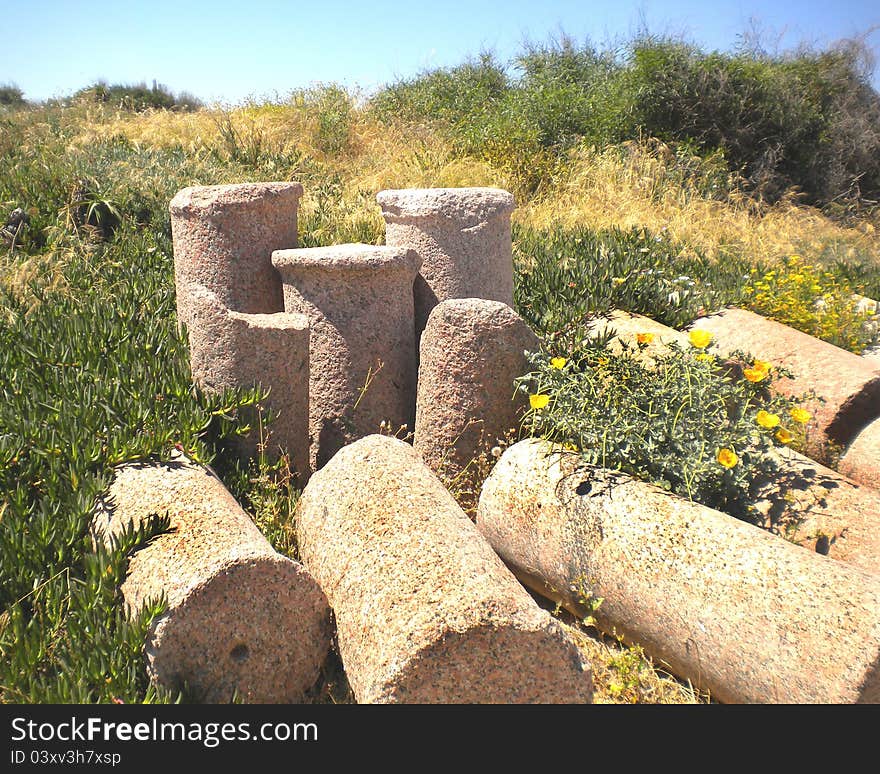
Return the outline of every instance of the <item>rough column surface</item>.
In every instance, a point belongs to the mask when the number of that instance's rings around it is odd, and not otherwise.
[[[235,311],[249,313],[272,313],[284,310],[280,279],[270,263],[272,250],[297,247],[297,210],[303,187],[295,181],[188,187],[178,192],[170,202],[171,221],[174,253],[178,321],[188,327],[191,323],[190,300],[186,292],[191,285],[201,285],[215,293],[224,306]]]
[[[420,335],[434,306],[439,302],[452,298],[485,298],[513,306],[513,277],[510,215],[514,208],[514,198],[509,192],[494,188],[387,189],[376,196],[386,223],[386,245],[414,249],[423,260],[415,285],[415,306],[416,336]]]
[[[749,352],[755,357],[789,369],[795,378],[780,378],[774,385],[783,394],[794,396],[813,390],[826,402],[812,401],[809,407],[815,419],[819,437],[807,445],[810,456],[827,457],[825,446],[828,441],[845,446],[863,427],[880,414],[880,368],[868,359],[746,310],[730,308],[720,313],[699,319],[691,326],[711,332],[719,349],[728,353],[738,349]]]
[[[300,485],[304,485],[309,473],[308,415],[309,363],[309,324],[306,316],[281,312],[270,314],[249,314],[227,310],[212,291],[200,286],[188,288],[192,325],[189,330],[190,358],[193,381],[208,392],[220,392],[228,388],[253,388],[257,383],[270,390],[264,405],[276,413],[276,418],[269,429],[259,427],[259,417],[255,411],[249,418],[254,429],[240,442],[239,452],[245,456],[254,456],[262,443],[268,456],[272,458],[279,447],[283,447],[289,454]]]
[[[419,267],[418,254],[408,249],[355,244],[276,251],[271,259],[283,277],[285,311],[304,314],[310,321],[309,427],[312,471],[321,468],[344,444],[378,431],[383,420],[391,424],[393,432],[405,425],[411,432],[414,424],[416,385],[416,359],[413,320],[413,282]]]
[[[838,560],[848,562],[871,572],[880,572],[880,493],[859,485],[850,472],[841,468],[848,478],[788,448],[780,447],[774,452],[780,467],[779,473],[771,479],[752,481],[752,492],[759,510],[765,515],[768,527],[782,524],[788,531],[785,536],[793,542]],[[662,353],[673,342],[686,350],[691,348],[687,335],[643,316],[615,310],[607,319],[599,320],[590,333],[595,337],[610,328],[617,334],[609,343],[610,348],[619,350],[623,341],[634,347],[639,333],[653,333],[654,339],[637,352],[637,357],[649,359]]]
[[[514,393],[514,379],[528,372],[529,364],[524,352],[540,350],[540,343],[526,323],[508,306],[500,302],[480,299],[452,299],[438,304],[431,313],[421,339],[414,442],[414,446],[431,469],[448,480],[456,478],[481,451],[498,443],[512,429],[516,431],[525,402],[523,393]]]
[[[774,450],[780,465],[780,471],[770,480],[757,479],[751,483],[758,509],[767,517],[768,525],[787,520],[786,515],[794,518],[785,534],[786,539],[836,560],[846,562],[869,572],[880,574],[880,492],[836,472],[788,448]]]
[[[840,461],[839,466],[839,471],[860,483],[870,487],[880,489],[880,419],[876,419],[864,428],[855,438]]]
[[[592,701],[592,676],[573,641],[547,611],[542,610],[498,558],[448,492],[407,443],[385,436],[369,436],[341,450],[325,468],[313,476],[298,505],[297,522],[302,559],[324,590],[335,613],[340,653],[357,702],[365,703],[583,703]]]
[[[589,610],[584,600],[602,599],[592,614],[600,627],[638,643],[673,671],[724,703],[843,703],[880,701],[880,578],[855,567],[807,552],[754,526],[617,473],[579,464],[576,455],[548,454],[552,446],[530,438],[507,449],[484,484],[476,524],[502,558],[535,590],[558,600],[581,615]]]
[[[132,555],[122,592],[129,610],[138,611],[145,601],[164,595],[168,608],[154,622],[146,647],[148,671],[154,680],[174,690],[186,683],[196,700],[209,703],[229,702],[235,694],[248,703],[298,702],[316,681],[330,644],[330,619],[326,597],[303,566],[277,553],[217,478],[180,454],[173,462],[120,467],[108,494],[99,505],[93,524],[93,538],[105,541],[121,532],[129,523],[140,524],[152,514],[169,515],[172,531],[159,535]]]

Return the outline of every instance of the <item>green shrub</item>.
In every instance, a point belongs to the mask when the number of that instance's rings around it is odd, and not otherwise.
[[[700,346],[684,350],[675,345],[646,359],[640,355],[647,342],[612,351],[602,339],[586,344],[566,358],[545,353],[531,354],[532,371],[518,380],[518,388],[529,395],[531,407],[523,423],[534,434],[559,443],[591,464],[624,472],[682,496],[755,523],[762,523],[764,518],[755,506],[754,482],[773,476],[781,467],[770,451],[784,440],[803,442],[803,432],[788,412],[798,404],[781,396],[771,396],[769,388],[777,374],[764,365],[720,360]]]
[[[20,88],[13,84],[8,83],[6,84],[0,84],[0,107],[22,107],[28,103],[24,98],[24,93]]]
[[[151,109],[170,109],[195,110],[203,106],[200,100],[184,91],[176,95],[163,84],[158,84],[154,81],[152,87],[143,82],[136,84],[109,84],[105,81],[99,81],[94,84],[79,90],[74,94],[73,99],[90,100],[95,102],[106,103],[118,108],[136,111]]]
[[[381,89],[371,103],[381,117],[434,123],[464,151],[512,173],[523,190],[533,192],[564,158],[564,151],[581,141],[603,147],[639,137],[656,137],[673,146],[681,144],[700,154],[725,159],[728,172],[740,174],[756,195],[773,202],[794,186],[811,203],[827,205],[832,212],[848,213],[852,202],[876,201],[880,193],[880,97],[870,84],[869,58],[864,45],[851,41],[819,53],[805,49],[773,57],[761,52],[705,53],[699,47],[674,39],[642,36],[620,50],[599,51],[565,37],[545,45],[530,45],[507,67],[488,54],[455,68],[432,71]],[[542,175],[530,174],[536,164]]]
[[[575,350],[584,342],[586,323],[594,317],[615,308],[646,315],[672,327],[683,327],[701,315],[714,311],[738,298],[743,281],[749,274],[745,263],[732,260],[720,265],[662,235],[653,235],[644,230],[625,231],[614,229],[598,232],[587,228],[534,230],[517,227],[514,231],[515,301],[520,314],[538,332],[569,352]]]

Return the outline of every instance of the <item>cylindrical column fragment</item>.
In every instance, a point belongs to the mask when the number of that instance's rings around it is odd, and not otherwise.
[[[154,622],[146,645],[147,665],[152,679],[174,690],[186,685],[194,699],[208,703],[230,702],[235,695],[249,703],[298,702],[315,682],[331,643],[328,601],[311,575],[300,564],[278,554],[216,477],[180,454],[173,462],[127,465],[120,468],[106,498],[100,504],[92,526],[94,538],[105,541],[121,532],[129,523],[140,524],[152,514],[170,516],[171,531],[159,535],[132,555],[122,590],[128,609],[138,611],[145,601],[164,595],[168,607]]]
[[[178,321],[187,326],[191,324],[190,300],[186,293],[190,286],[200,285],[215,293],[223,306],[231,310],[248,313],[272,313],[284,310],[280,278],[271,265],[272,250],[297,247],[297,210],[303,187],[295,181],[188,187],[178,192],[170,203],[171,223],[173,235]]]
[[[786,539],[834,559],[851,564],[869,572],[880,574],[880,492],[826,467],[784,446],[774,451],[780,467],[774,477],[754,479],[750,489],[759,511],[766,515],[769,524],[782,523]]]
[[[386,245],[414,249],[423,261],[415,285],[416,336],[420,335],[434,306],[439,302],[452,298],[485,298],[513,306],[513,278],[510,216],[514,208],[514,198],[509,192],[494,188],[387,189],[376,195],[386,223]]]
[[[321,468],[344,444],[379,430],[381,422],[389,422],[394,432],[402,426],[412,429],[414,423],[416,376],[412,286],[420,261],[413,250],[360,244],[347,244],[338,246],[276,251],[271,259],[283,278],[285,311],[304,314],[310,321],[310,361],[309,404],[310,456],[313,471]]]
[[[793,378],[780,378],[774,385],[781,393],[795,396],[812,390],[825,401],[812,401],[809,406],[819,431],[818,437],[807,443],[810,456],[827,459],[827,441],[842,445],[848,444],[861,428],[880,415],[880,368],[868,359],[842,349],[797,330],[743,309],[729,308],[718,314],[698,319],[691,327],[710,331],[720,351],[727,353],[737,350],[749,352],[755,357],[792,371]]]
[[[540,344],[536,336],[521,318],[506,304],[496,301],[470,298],[445,300],[433,309],[421,339],[414,442],[414,446],[431,469],[448,481],[460,476],[479,453],[518,429],[521,411],[525,408],[524,394],[515,392],[514,379],[528,372],[530,367],[524,351],[539,351]]]
[[[261,445],[270,458],[280,446],[288,453],[302,486],[309,477],[308,411],[309,369],[309,324],[306,316],[281,312],[270,314],[249,314],[227,310],[212,291],[200,286],[190,286],[186,292],[190,302],[191,325],[189,331],[191,369],[194,382],[209,392],[220,392],[228,388],[251,388],[258,384],[270,391],[265,403],[277,416],[269,429],[262,427],[256,411],[248,418],[253,426],[250,433],[240,442],[240,452],[246,456],[254,456]]]
[[[865,485],[880,490],[880,419],[876,419],[861,430],[850,445],[841,459],[839,465],[840,472]]]
[[[392,437],[373,435],[344,448],[310,480],[297,507],[297,526],[302,559],[327,595],[336,618],[339,650],[355,697],[361,703],[582,703],[592,701],[592,676],[573,641],[547,612],[540,608],[498,558],[448,492],[410,446]]]
[[[749,524],[620,474],[584,465],[576,455],[553,453],[549,444],[531,438],[508,448],[486,481],[479,503],[477,525],[498,553],[529,586],[582,614],[589,610],[604,631],[616,631],[722,702],[843,703],[880,701],[880,577],[802,549]],[[584,603],[602,598],[594,611]]]

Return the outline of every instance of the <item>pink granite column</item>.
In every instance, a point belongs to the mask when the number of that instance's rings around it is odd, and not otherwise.
[[[424,328],[431,310],[439,302],[453,298],[483,298],[513,305],[513,277],[510,215],[514,208],[514,198],[509,192],[494,188],[387,189],[376,195],[386,223],[386,245],[414,249],[423,260],[415,286],[415,314],[417,339]]]
[[[585,464],[577,454],[560,454],[548,443],[529,438],[506,450],[483,486],[477,514],[477,528],[524,583],[581,615],[591,612],[601,630],[622,635],[723,703],[875,703],[880,701],[880,576],[804,550],[757,527],[625,475]],[[586,604],[601,599],[597,608]]]
[[[275,251],[271,260],[283,278],[285,311],[305,315],[310,324],[309,365],[309,407],[310,456],[312,471],[319,469],[343,446],[363,436],[380,431],[380,424],[387,421],[394,433],[403,425],[411,431],[414,423],[416,383],[416,360],[413,321],[413,284],[420,262],[416,253],[409,249],[348,243],[338,246]]]
[[[191,321],[190,302],[185,290],[192,285],[200,285],[215,293],[222,304],[230,310],[247,313],[271,313],[284,310],[280,279],[270,262],[272,250],[297,247],[297,210],[303,187],[297,182],[271,182],[191,187],[180,190],[171,201],[170,208],[174,252],[178,321],[188,327]]]
[[[130,522],[137,526],[153,514],[169,516],[171,528],[133,553],[121,590],[128,609],[137,613],[146,601],[164,597],[168,607],[154,620],[146,645],[147,669],[153,680],[175,691],[186,684],[196,701],[225,704],[236,697],[248,703],[299,702],[314,684],[330,646],[330,614],[325,595],[302,565],[277,553],[223,485],[211,472],[180,455],[170,462],[125,465],[119,468],[107,495],[100,502],[92,526],[93,540],[105,542],[120,534]]]
[[[280,449],[289,454],[297,485],[304,485],[310,474],[308,432],[309,380],[309,322],[304,315],[277,312],[272,314],[250,314],[228,310],[220,302],[216,295],[204,287],[190,285],[186,293],[190,303],[190,358],[193,381],[207,392],[219,393],[228,388],[250,389],[258,385],[270,392],[263,405],[275,414],[275,420],[267,427],[262,426],[259,412],[246,407],[250,433],[238,441],[237,452],[246,457],[256,456],[262,449],[271,460],[277,458]]]

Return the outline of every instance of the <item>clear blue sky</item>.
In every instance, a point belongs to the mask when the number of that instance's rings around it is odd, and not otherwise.
[[[4,29],[0,57],[0,83],[15,83],[33,100],[66,95],[99,79],[127,83],[159,81],[174,91],[189,91],[207,102],[282,97],[292,89],[330,81],[369,91],[382,84],[431,68],[455,65],[488,49],[505,62],[522,50],[523,41],[542,43],[563,31],[578,42],[589,40],[600,47],[631,37],[640,30],[681,35],[708,50],[732,50],[747,30],[760,29],[769,45],[784,51],[804,41],[822,49],[838,39],[862,34],[877,26],[866,40],[880,60],[880,0],[732,0],[721,5],[710,0],[453,0],[428,3],[384,0],[370,2],[249,0],[156,0],[152,2],[57,0],[3,0],[0,4]],[[879,65],[874,76],[875,89],[880,83]]]

